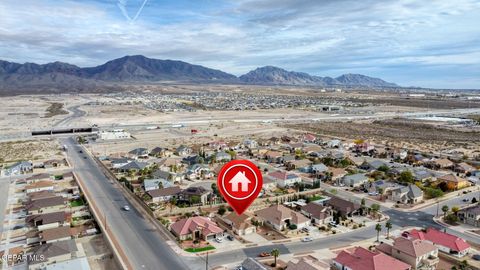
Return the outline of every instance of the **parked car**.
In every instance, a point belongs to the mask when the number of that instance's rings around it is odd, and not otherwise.
[[[223,238],[215,238],[215,241],[218,243],[222,243],[223,242]]]
[[[337,225],[334,221],[330,221],[332,222],[329,222],[329,225],[333,227],[337,227]]]
[[[471,201],[467,198],[465,198],[461,201],[465,202],[469,202]]]
[[[227,235],[227,239],[231,241],[235,240],[233,239],[235,238],[231,235]]]
[[[314,240],[310,237],[306,237],[302,239],[302,242],[310,242]]]
[[[271,256],[270,253],[266,252],[261,252],[259,255],[259,257],[267,257]]]
[[[472,259],[478,261],[480,261],[480,254],[476,254],[472,256]]]
[[[124,205],[126,206],[123,206],[123,210],[128,211],[130,210],[130,207],[128,205]]]

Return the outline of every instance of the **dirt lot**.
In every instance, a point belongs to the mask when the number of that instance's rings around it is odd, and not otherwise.
[[[62,156],[59,152],[60,146],[57,141],[53,140],[32,140],[28,141],[0,142],[0,162],[13,162],[21,160],[53,159],[58,156]]]
[[[358,122],[348,122],[344,123],[340,122],[297,124],[288,125],[285,127],[310,131],[327,136],[331,136],[349,139],[364,139],[383,144],[392,144],[398,146],[409,148],[418,148],[418,150],[431,151],[438,151],[438,149],[444,149],[457,148],[466,153],[472,153],[476,151],[480,151],[480,146],[477,141],[480,136],[480,131],[461,131],[452,129],[442,128],[437,126],[425,124],[412,120],[396,119],[385,120]]]
[[[390,98],[381,96],[379,97],[375,97],[375,99],[368,99],[364,97],[349,99],[349,101],[354,102],[368,104],[381,104],[385,105],[413,107],[419,108],[442,109],[451,109],[474,108],[480,108],[480,102],[459,100],[447,99],[442,99],[438,98],[434,99],[426,99],[402,98],[394,97]]]

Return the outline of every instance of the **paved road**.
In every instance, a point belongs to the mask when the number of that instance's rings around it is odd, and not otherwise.
[[[134,207],[129,211],[124,211],[120,208],[129,203],[117,185],[112,185],[91,157],[84,153],[79,153],[80,150],[84,151],[83,147],[75,144],[74,140],[70,138],[63,141],[68,147],[68,156],[74,166],[74,171],[82,180],[93,198],[96,205],[107,219],[107,226],[113,233],[129,258],[129,260],[135,269],[167,270],[174,269],[200,269],[202,265],[198,258],[188,257],[180,258],[166,243],[152,223],[141,215]]]
[[[86,115],[86,112],[78,108],[82,105],[76,105],[78,106],[73,106],[66,109],[70,111],[73,112],[63,119],[57,122],[54,126],[57,127],[68,127],[69,125],[74,119],[82,117]]]

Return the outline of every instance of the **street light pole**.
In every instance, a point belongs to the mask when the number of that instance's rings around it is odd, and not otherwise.
[[[205,260],[206,264],[206,268],[204,269],[208,270],[208,256],[209,252],[207,250],[206,257],[206,262]]]

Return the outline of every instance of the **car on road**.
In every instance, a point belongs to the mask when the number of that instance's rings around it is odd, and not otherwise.
[[[376,196],[380,193],[376,192],[369,192],[368,195],[372,196]]]
[[[223,238],[215,238],[215,241],[218,243],[222,243],[223,242]]]
[[[130,210],[130,207],[128,205],[124,205],[126,206],[123,206],[123,210],[128,211]]]
[[[259,257],[267,257],[271,256],[271,254],[267,252],[261,252],[259,255]]]
[[[468,202],[471,201],[467,198],[465,198],[461,201],[466,202]]]
[[[472,259],[478,261],[480,261],[480,254],[476,254],[472,256]]]
[[[235,238],[231,235],[227,235],[227,239],[231,241],[235,240],[233,239]]]
[[[87,157],[85,156],[82,158],[87,159]]]
[[[306,238],[302,238],[302,242],[310,242],[314,240],[310,237],[304,237]]]
[[[83,151],[81,150],[77,151],[80,153],[83,153]]]

